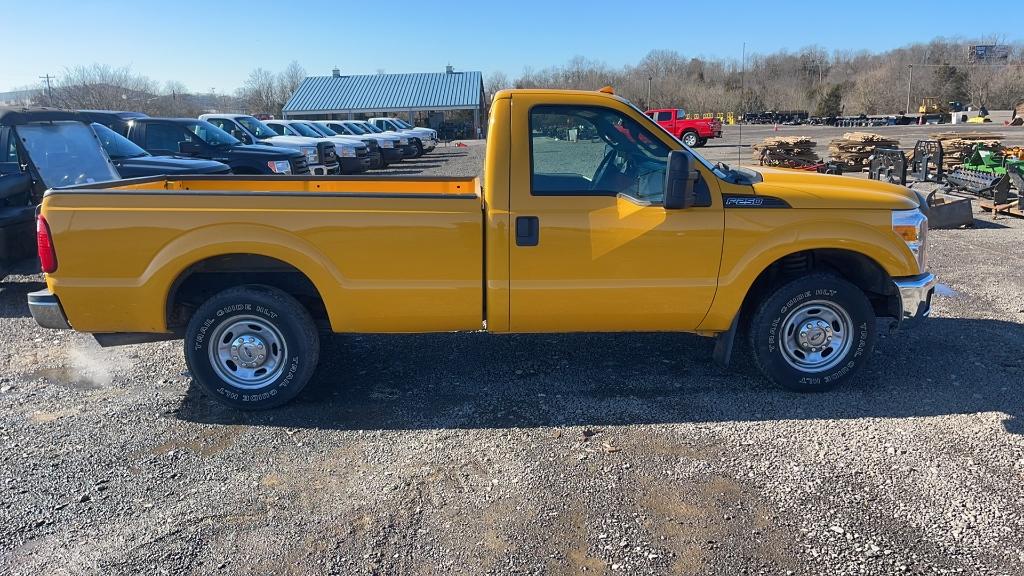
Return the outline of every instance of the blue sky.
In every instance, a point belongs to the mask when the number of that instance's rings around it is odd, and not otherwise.
[[[334,65],[349,73],[440,71],[449,63],[462,70],[502,71],[514,79],[527,67],[536,69],[563,64],[577,54],[615,66],[635,62],[652,49],[673,49],[685,55],[739,58],[743,41],[749,53],[818,45],[828,49],[886,49],[939,37],[959,37],[969,32],[1010,42],[1024,37],[1016,20],[992,16],[953,18],[953,11],[964,14],[962,3],[929,2],[926,17],[912,16],[912,3],[863,0],[850,4],[863,19],[851,17],[829,22],[832,9],[827,2],[702,1],[590,2],[571,0],[461,1],[445,0],[303,1],[219,0],[106,1],[94,3],[66,0],[3,0],[4,21],[20,24],[3,27],[5,57],[0,60],[0,91],[36,84],[42,74],[60,75],[65,66],[98,63],[128,67],[157,81],[178,80],[194,91],[230,91],[240,85],[255,66],[278,71],[295,58],[312,74],[328,74]]]

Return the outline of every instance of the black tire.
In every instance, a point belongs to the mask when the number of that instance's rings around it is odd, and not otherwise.
[[[876,319],[870,302],[860,289],[842,278],[828,273],[814,273],[790,281],[775,289],[756,309],[749,326],[749,342],[755,364],[766,377],[782,387],[799,392],[822,392],[834,388],[857,373],[870,359],[876,336]]]
[[[690,130],[686,130],[681,134],[680,139],[684,144],[690,147],[694,147],[698,146],[699,137],[696,131]]]
[[[414,138],[412,141],[417,150],[416,157],[418,158],[424,155],[424,148],[422,142],[419,138]]]
[[[316,327],[308,311],[287,293],[272,287],[260,285],[247,285],[228,289],[216,294],[199,307],[188,324],[185,335],[185,358],[193,379],[206,392],[220,403],[242,410],[261,410],[283,405],[298,395],[308,382],[316,367],[319,355],[319,340]],[[247,354],[253,365],[236,364],[230,359],[220,361],[219,351],[234,355],[234,361]],[[255,357],[257,345],[265,354]],[[232,346],[237,342],[241,347],[237,352]],[[237,382],[223,374],[233,374]],[[252,374],[246,381],[245,374]]]
[[[696,147],[702,147],[706,145],[708,141],[708,138],[700,137],[697,142]]]

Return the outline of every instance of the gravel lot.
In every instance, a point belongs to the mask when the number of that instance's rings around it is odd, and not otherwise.
[[[727,372],[710,364],[711,341],[686,334],[339,336],[326,338],[319,377],[295,403],[270,413],[238,413],[220,407],[189,384],[178,341],[102,350],[86,335],[42,330],[28,316],[24,295],[43,286],[29,263],[0,286],[0,574],[875,574],[910,573],[1021,574],[1024,570],[1024,394],[1024,266],[1024,221],[979,215],[976,229],[932,232],[931,267],[945,284],[932,319],[916,330],[881,337],[874,361],[855,384],[830,394],[797,395],[772,388],[746,367]],[[480,168],[483,146],[439,149],[390,173],[473,174]]]

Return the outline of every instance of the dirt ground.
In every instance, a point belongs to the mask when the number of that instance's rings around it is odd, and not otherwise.
[[[829,394],[801,395],[774,389],[741,360],[729,371],[710,363],[711,340],[676,334],[486,336],[482,334],[328,336],[315,382],[292,405],[266,413],[240,413],[221,407],[189,383],[179,341],[101,350],[87,335],[41,329],[29,318],[24,295],[43,286],[29,263],[0,285],[0,574],[854,574],[1024,574],[1024,307],[1024,221],[979,215],[974,229],[932,231],[931,266],[943,283],[931,320],[915,329],[882,335],[870,367],[848,386]],[[478,173],[483,147],[445,148],[401,169],[430,174]]]

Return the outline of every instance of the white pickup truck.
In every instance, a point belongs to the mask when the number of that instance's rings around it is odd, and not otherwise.
[[[279,134],[289,137],[304,137],[318,139],[324,139],[334,142],[338,153],[340,164],[340,173],[345,174],[354,174],[364,172],[371,168],[374,160],[369,146],[359,139],[351,137],[325,137],[318,131],[307,125],[306,121],[290,120],[269,120],[265,124]]]
[[[297,149],[306,155],[308,165],[313,175],[339,174],[341,169],[335,145],[328,141],[296,136],[281,136],[253,116],[241,114],[203,114],[198,118],[214,125],[247,144],[265,144],[280,147]]]
[[[408,134],[413,140],[418,149],[420,157],[427,152],[431,151],[436,147],[437,139],[437,132],[433,129],[417,127],[404,121],[399,118],[387,117],[375,117],[368,120],[369,123],[383,130],[391,130],[396,132]]]

